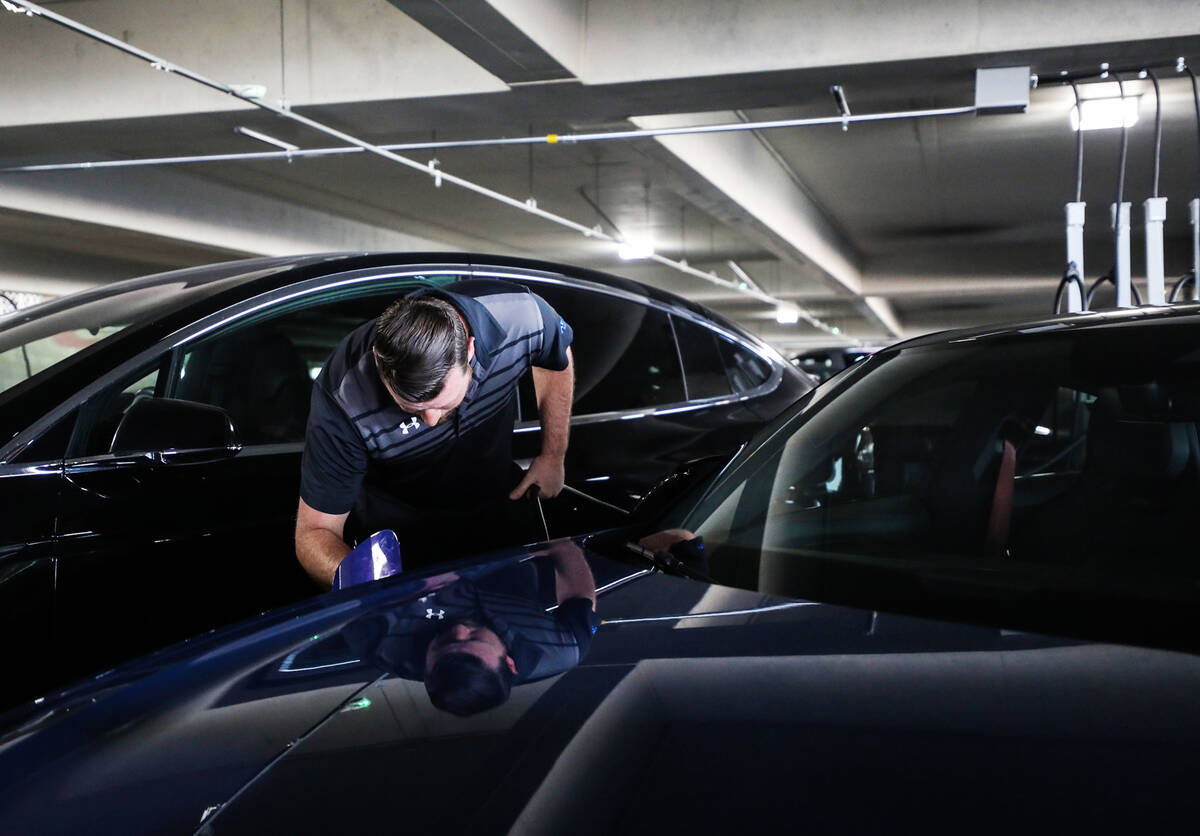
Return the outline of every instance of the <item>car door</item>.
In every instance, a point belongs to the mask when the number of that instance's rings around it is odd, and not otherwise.
[[[654,483],[686,461],[729,453],[763,420],[746,406],[749,395],[769,381],[770,366],[704,324],[642,300],[566,282],[530,281],[529,286],[551,304],[575,329],[572,351],[577,375],[567,464],[567,484],[617,508],[630,510]],[[533,386],[526,380],[523,385],[516,449],[519,456],[532,457],[541,448]],[[572,502],[577,520],[561,520],[562,531],[589,529],[580,522],[590,518],[592,529],[619,521],[620,513]],[[687,340],[676,337],[681,330]]]
[[[93,669],[319,591],[295,560],[293,541],[301,455],[312,381],[337,341],[420,280],[381,277],[377,284],[367,275],[348,288],[318,289],[299,298],[258,306],[242,318],[233,313],[214,328],[169,349],[108,387],[84,406],[73,449],[64,466],[57,610],[63,645],[81,669]],[[204,404],[224,410],[234,428],[237,449],[194,450],[165,456],[158,450],[111,450],[115,430],[135,399],[152,397]]]
[[[0,507],[4,524],[0,526],[0,621],[5,635],[10,637],[2,654],[5,674],[0,681],[0,710],[41,693],[39,686],[52,678],[56,663],[53,652],[53,630],[54,592],[57,564],[54,547],[55,510],[60,489],[63,456],[74,419],[72,414],[59,421],[45,432],[39,440],[0,468]]]

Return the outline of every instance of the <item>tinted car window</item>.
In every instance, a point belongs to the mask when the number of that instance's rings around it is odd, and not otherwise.
[[[734,391],[738,393],[744,393],[757,388],[767,381],[770,374],[770,366],[764,360],[748,350],[725,339],[718,339],[717,344]]]
[[[726,360],[717,344],[724,341],[711,330],[682,317],[673,317],[676,336],[685,370],[688,395],[690,399],[716,397],[730,394],[732,390],[726,370]]]
[[[117,427],[126,410],[138,398],[156,396],[161,367],[157,363],[132,373],[89,400],[81,412],[81,439],[72,444],[78,450],[72,451],[72,456],[89,456],[102,455],[109,452]]]
[[[216,292],[248,276],[248,262],[233,262],[221,266],[171,272],[118,283],[77,293],[12,314],[0,331],[0,393],[78,353],[111,339],[128,327],[159,319],[195,300]],[[287,266],[285,259],[255,261],[263,275]]]
[[[668,315],[661,310],[603,294],[530,282],[530,287],[558,311],[574,330],[573,353],[576,377],[574,415],[580,415],[625,410],[685,401],[681,369]]]
[[[320,302],[221,331],[191,346],[184,354],[171,396],[219,406],[229,413],[241,444],[295,443],[303,440],[313,383],[329,354],[345,335],[364,322],[375,317],[403,291],[397,290],[368,296]]]
[[[717,487],[682,524],[705,535],[718,570],[723,546],[734,546],[741,559],[760,553],[764,579],[785,570],[790,557],[834,555],[1012,565],[1017,562],[1105,576],[1200,576],[1190,548],[1193,510],[1200,501],[1200,356],[1193,331],[1180,327],[1085,332],[1073,337],[1030,338],[1012,342],[913,349],[880,357],[861,369],[857,382],[781,429]]]
[[[64,458],[78,415],[78,410],[74,410],[57,421],[33,442],[11,460],[15,463],[25,463],[44,462]]]

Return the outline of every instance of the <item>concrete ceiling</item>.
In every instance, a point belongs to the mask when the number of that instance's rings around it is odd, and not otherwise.
[[[842,84],[853,114],[972,105],[976,68],[1028,65],[1041,79],[1024,114],[932,118],[591,143],[404,151],[422,164],[436,155],[441,169],[611,234],[651,238],[660,253],[731,281],[733,260],[769,295],[791,301],[840,332],[837,337],[806,324],[779,325],[764,302],[652,262],[620,261],[614,247],[366,153],[305,159],[244,161],[82,171],[0,174],[0,289],[53,293],[133,275],[246,255],[357,249],[453,249],[535,256],[608,270],[673,290],[719,310],[787,351],[839,339],[881,342],[938,329],[1047,313],[1063,264],[1063,206],[1074,194],[1075,135],[1068,126],[1071,87],[1045,83],[1064,71],[1173,65],[1177,55],[1200,61],[1200,3],[930,1],[826,4],[808,0],[206,0],[60,0],[45,7],[225,84],[264,84],[266,99],[374,144],[575,133],[835,115],[830,85]],[[241,125],[308,149],[340,144],[320,133],[168,74],[46,20],[0,12],[0,166],[271,150],[233,130]],[[1189,79],[1168,67],[1159,72],[1164,112],[1160,193],[1168,197],[1166,272],[1178,277],[1191,263],[1187,202],[1200,193],[1196,116]],[[1087,273],[1098,276],[1112,261],[1106,211],[1116,192],[1120,131],[1085,134],[1083,199],[1088,202]],[[1144,275],[1138,243],[1142,200],[1151,195],[1154,103],[1150,82],[1130,74],[1127,92],[1140,95],[1140,120],[1130,131],[1125,196],[1134,203],[1134,276]]]

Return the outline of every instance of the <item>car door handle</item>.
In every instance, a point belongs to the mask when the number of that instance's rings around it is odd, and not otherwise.
[[[153,454],[156,461],[165,465],[199,464],[218,461],[235,457],[242,449],[242,445],[237,444],[220,447],[189,449],[170,449],[158,451]]]

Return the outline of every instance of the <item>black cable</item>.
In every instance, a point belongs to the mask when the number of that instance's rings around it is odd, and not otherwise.
[[[1094,295],[1099,286],[1105,283],[1112,283],[1116,288],[1115,269],[1103,275],[1096,280],[1086,294],[1084,306],[1086,310],[1090,310]],[[1135,284],[1131,282],[1130,285],[1131,293],[1136,305],[1140,306],[1143,304],[1140,292]]]
[[[1157,199],[1159,195],[1162,130],[1162,118],[1161,95],[1158,79],[1153,70],[1148,70],[1148,75],[1152,82],[1154,89],[1156,100],[1154,158],[1153,191],[1152,196]]]
[[[1078,274],[1078,268],[1074,261],[1069,262],[1062,278],[1055,293],[1054,308],[1053,313],[1057,316],[1060,312],[1063,297],[1065,291],[1069,285],[1074,284],[1077,286],[1080,296],[1081,301],[1088,297],[1085,286],[1082,279]]]
[[[1076,203],[1081,202],[1081,196],[1083,169],[1083,132],[1080,125],[1080,129],[1076,131],[1076,176],[1075,199]],[[1076,83],[1072,80],[1071,84],[1075,97],[1076,115],[1081,121],[1082,117],[1081,105],[1078,87]]]
[[[1169,303],[1175,303],[1183,289],[1189,281],[1196,281],[1195,299],[1200,300],[1200,279],[1195,272],[1189,270],[1186,274],[1179,279],[1174,285],[1171,291],[1169,299]]]

